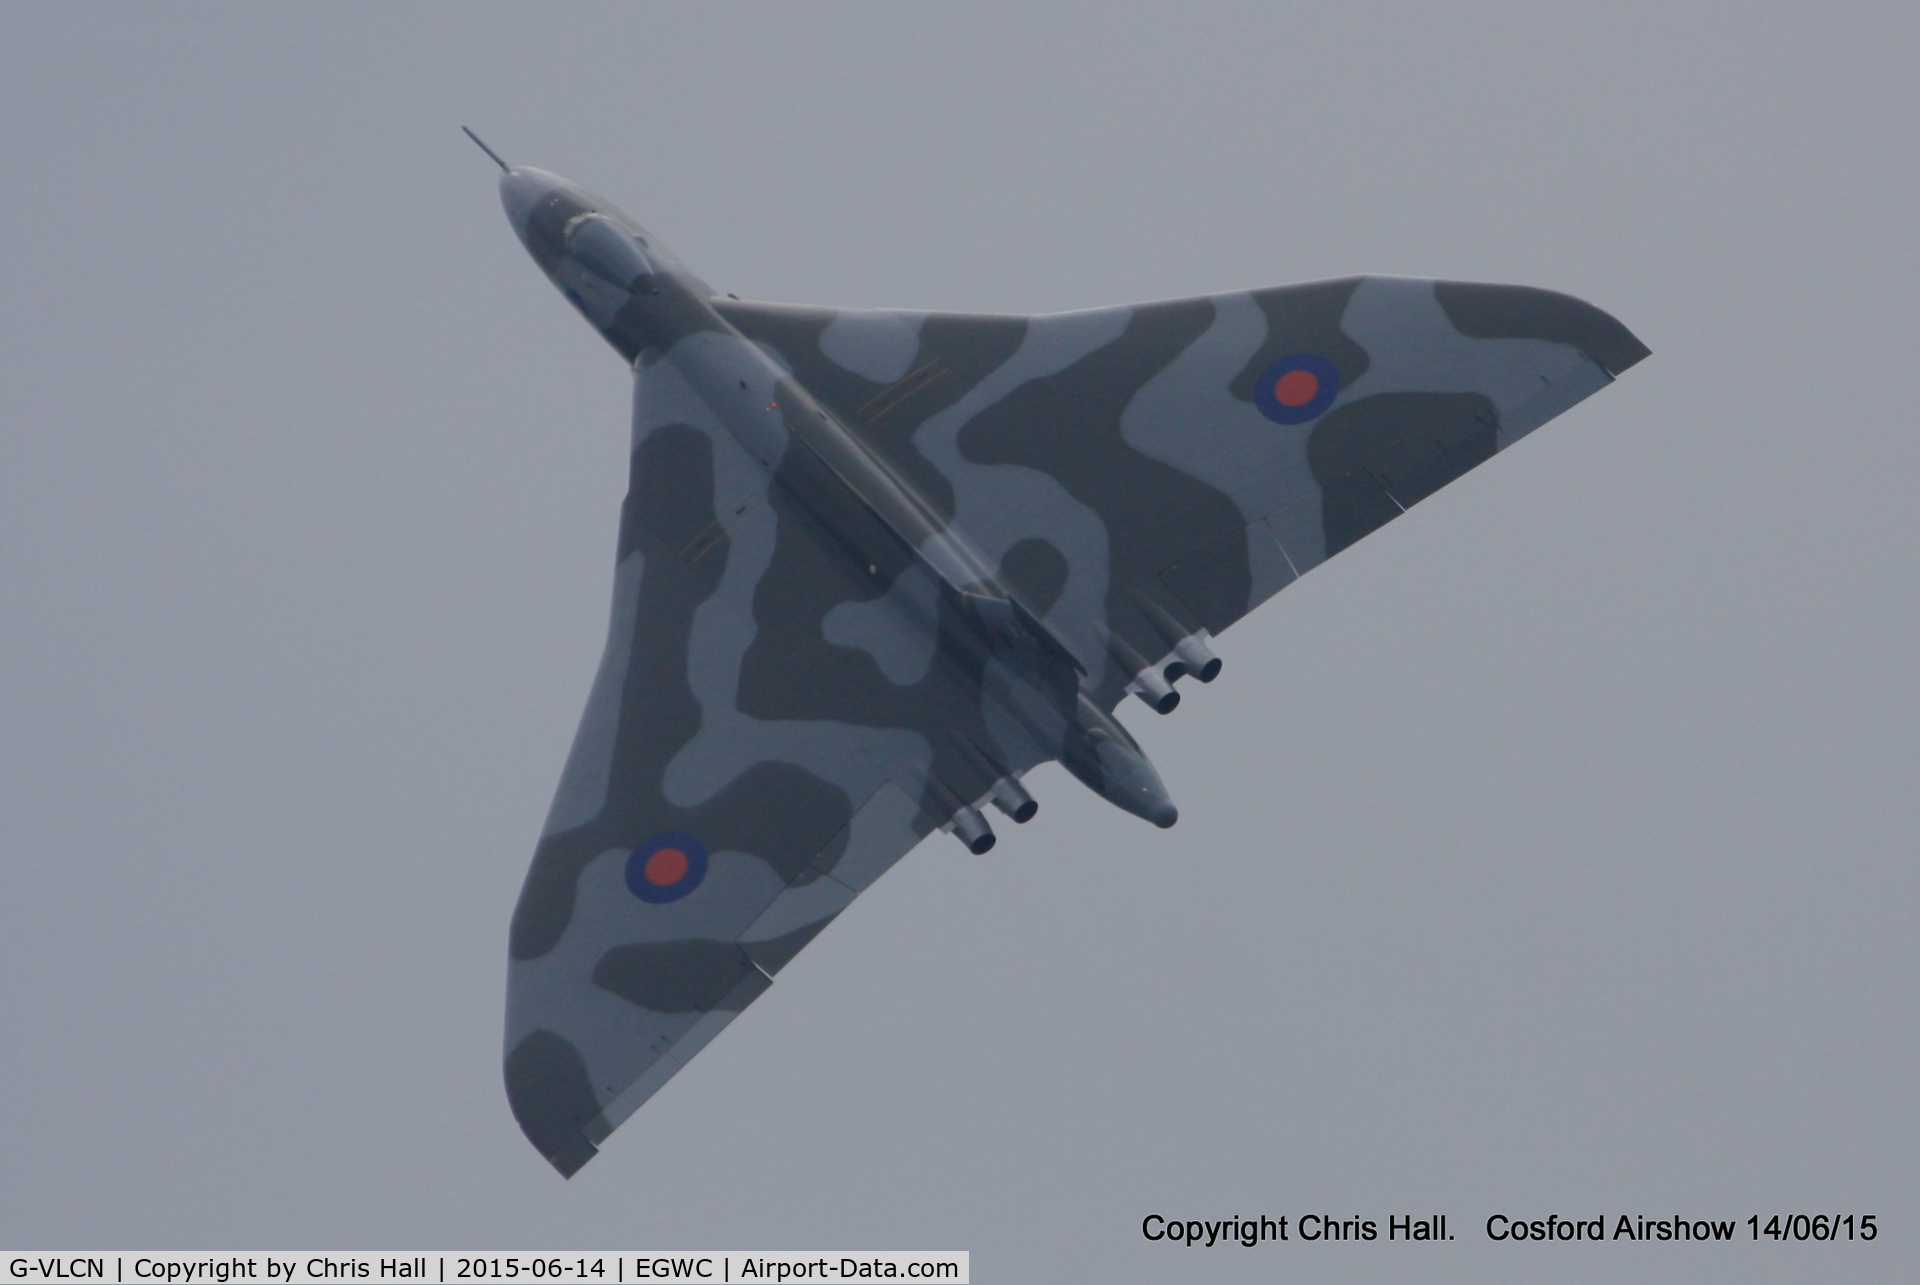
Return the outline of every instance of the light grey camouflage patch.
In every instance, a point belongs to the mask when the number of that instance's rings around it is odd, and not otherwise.
[[[1267,315],[1247,293],[1211,296],[1216,316],[1206,332],[1138,391],[1122,417],[1123,439],[1141,453],[1195,476],[1231,498],[1251,524],[1288,500],[1315,487],[1305,452],[1311,423],[1284,425],[1271,422],[1250,402],[1231,396],[1230,381],[1268,339]]]
[[[957,436],[972,418],[1031,380],[1057,373],[1124,334],[1134,310],[1122,307],[1034,317],[1016,354],[952,405],[925,421],[913,442],[950,480],[955,495],[955,526],[965,530],[976,546],[996,564],[1014,544],[1031,537],[1048,541],[1064,556],[1069,572],[1057,602],[1043,620],[1099,679],[1108,664],[1099,622],[1104,616],[1109,577],[1107,530],[1098,515],[1068,494],[1054,477],[1019,465],[977,465],[960,455]]]
[[[742,944],[754,944],[786,936],[835,916],[848,907],[859,893],[831,876],[822,876],[804,884],[798,883],[782,892],[760,917],[740,935]]]
[[[923,838],[924,832],[914,828],[921,811],[909,792],[890,782],[881,787],[855,814],[849,824],[849,837],[843,853],[829,870],[835,880],[859,892],[865,890]],[[912,792],[919,793],[916,782]]]
[[[850,798],[867,797],[886,777],[890,763],[918,763],[923,771],[933,755],[924,737],[912,732],[817,720],[760,721],[741,712],[737,706],[742,660],[756,636],[753,595],[773,555],[778,520],[772,508],[762,507],[742,518],[732,531],[728,563],[718,589],[694,613],[687,680],[703,714],[699,731],[669,762],[662,785],[668,801],[689,808],[707,800],[758,762],[790,762],[840,786]]]
[[[658,428],[675,423],[689,424],[712,436],[730,436],[714,411],[686,379],[677,365],[671,361],[657,360],[636,369],[632,405],[632,444],[636,447]]]
[[[607,643],[542,833],[547,836],[582,825],[600,813],[607,799],[625,682],[630,660],[645,555],[637,551],[630,553],[616,569]]]
[[[937,619],[939,588],[931,576],[915,565],[896,578],[883,597],[865,602],[846,601],[829,610],[823,621],[823,635],[830,642],[867,651],[889,681],[904,688],[922,682],[937,648],[937,635],[929,625]]]
[[[594,957],[615,946],[633,942],[659,942],[696,938],[731,940],[741,934],[785,889],[785,885],[760,857],[727,848],[710,853],[708,876],[691,895],[664,903],[644,903],[633,895],[626,882],[627,848],[611,849],[588,865],[579,883],[582,902],[562,941],[578,933],[582,955]],[[607,904],[585,908],[587,895],[599,896]]]
[[[1480,393],[1492,402],[1503,424],[1546,386],[1573,375],[1588,362],[1579,350],[1564,344],[1534,339],[1473,339],[1460,334],[1438,303],[1433,280],[1368,276],[1355,289],[1342,320],[1342,329],[1367,350],[1371,366],[1352,386],[1341,390],[1333,409],[1382,393]]]
[[[1502,450],[1611,382],[1613,377],[1597,364],[1584,358],[1568,371],[1556,377],[1541,376],[1542,385],[1533,395],[1520,402],[1501,417],[1497,435],[1497,449]]]
[[[920,329],[926,318],[926,313],[882,311],[843,310],[823,329],[818,342],[822,353],[830,360],[856,374],[880,384],[891,385],[907,374],[918,351]]]

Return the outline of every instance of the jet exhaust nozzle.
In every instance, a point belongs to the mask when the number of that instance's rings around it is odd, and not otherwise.
[[[1142,669],[1129,686],[1130,690],[1158,714],[1165,715],[1171,713],[1180,703],[1180,695],[1159,671],[1152,668]]]
[[[996,838],[987,821],[975,807],[968,805],[961,808],[955,813],[950,823],[953,833],[976,855],[984,854],[994,846]]]
[[[1184,673],[1192,674],[1204,683],[1210,683],[1216,679],[1224,666],[1222,661],[1208,646],[1201,632],[1184,637],[1175,644],[1174,650]]]
[[[1024,824],[1032,819],[1038,809],[1037,802],[1017,779],[1007,775],[994,783],[990,796],[994,805],[1017,824]]]
[[[1126,687],[1159,714],[1169,714],[1179,703],[1180,697],[1157,666],[1150,664],[1116,633],[1108,636],[1108,650],[1124,671],[1134,675]]]
[[[1143,597],[1138,600],[1142,613],[1172,648],[1174,658],[1166,663],[1163,670],[1165,678],[1170,682],[1188,674],[1196,676],[1204,683],[1211,683],[1221,672],[1222,662],[1209,648],[1210,635],[1204,627],[1195,628],[1182,624],[1166,607],[1150,598]]]

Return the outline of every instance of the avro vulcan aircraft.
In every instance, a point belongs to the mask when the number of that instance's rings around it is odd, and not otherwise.
[[[1130,694],[1159,715],[1175,710],[1180,679],[1212,682],[1222,670],[1213,639],[1294,580],[1603,386],[1649,353],[1620,323],[1587,303],[1539,289],[1372,276],[1030,317],[830,308],[745,301],[717,293],[611,203],[553,174],[501,164],[500,193],[512,228],[545,274],[635,372],[632,443],[605,652],[512,921],[504,1074],[511,1106],[528,1139],[565,1176],[771,984],[784,965],[894,863],[936,829],[983,854],[996,840],[983,806],[1024,823],[1038,806],[1022,779],[1051,759],[1116,807],[1167,828],[1177,811],[1156,770],[1113,712]]]

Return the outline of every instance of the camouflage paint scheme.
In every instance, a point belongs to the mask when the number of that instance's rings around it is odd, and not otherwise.
[[[1155,771],[1111,713],[1130,690],[1162,713],[1178,701],[1174,680],[1219,672],[1208,641],[1293,580],[1601,387],[1648,352],[1621,324],[1586,303],[1540,290],[1373,276],[1035,317],[824,309],[721,298],[612,205],[553,175],[503,164],[502,197],[513,226],[540,266],[635,370],[630,492],[623,506],[607,647],[513,919],[504,1072],[511,1106],[527,1137],[564,1176],[578,1171],[607,1136],[755,998],[790,959],[886,870],[936,828],[980,852],[994,841],[978,806],[990,800],[1019,821],[1033,814],[1021,775],[1054,758],[1116,804],[1164,826],[1176,816]]]

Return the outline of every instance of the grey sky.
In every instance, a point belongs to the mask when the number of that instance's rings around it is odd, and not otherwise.
[[[0,996],[0,1242],[66,1246],[971,1248],[976,1279],[1896,1279],[1919,1231],[1916,506],[1916,20],[1908,6],[1601,5],[1080,7],[5,7],[0,21]],[[1052,766],[1032,777],[1042,814],[982,859],[938,838],[885,877],[568,1185],[518,1135],[498,1077],[507,919],[600,651],[625,461],[628,374],[514,242],[465,122],[510,159],[560,172],[620,203],[722,291],[827,304],[1038,312],[1372,271],[1531,284],[1574,293],[1621,317],[1655,353],[1606,391],[1294,586],[1220,642],[1227,673],[1166,719],[1123,709],[1182,808],[1165,834],[1111,809]],[[1880,1213],[1875,1245],[1546,1249],[1486,1244],[1486,1215]],[[1454,1245],[1181,1250],[1142,1241],[1142,1216],[1450,1213]]]

